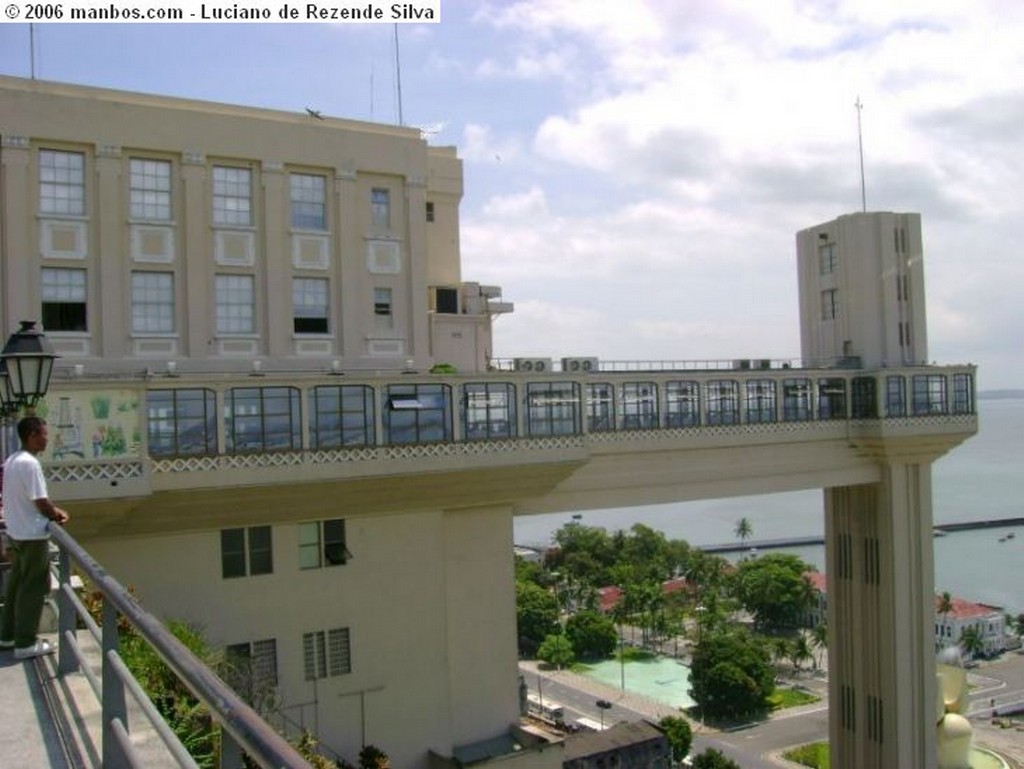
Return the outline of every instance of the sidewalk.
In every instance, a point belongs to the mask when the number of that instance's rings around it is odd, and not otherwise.
[[[78,769],[65,753],[55,724],[46,701],[43,673],[45,663],[39,659],[22,661],[16,660],[12,650],[0,651],[0,765],[7,767],[24,767],[62,769]]]

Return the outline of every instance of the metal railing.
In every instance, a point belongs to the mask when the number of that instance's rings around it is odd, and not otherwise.
[[[50,526],[51,535],[59,550],[58,643],[58,669],[61,675],[81,670],[102,706],[102,765],[106,769],[144,766],[129,738],[126,693],[131,695],[178,765],[192,769],[198,766],[159,713],[119,655],[118,621],[122,616],[167,665],[174,674],[208,710],[211,717],[221,728],[220,769],[242,769],[242,751],[263,769],[310,769],[309,763],[226,684],[188,649],[155,617],[140,606],[137,600],[61,527]],[[93,618],[71,586],[72,562],[102,598],[102,628]],[[79,620],[102,650],[101,673],[97,675],[88,663],[76,636]]]

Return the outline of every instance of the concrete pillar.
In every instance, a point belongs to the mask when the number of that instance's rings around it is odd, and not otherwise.
[[[179,276],[185,290],[181,294],[185,302],[183,317],[185,322],[182,332],[182,355],[195,359],[209,358],[213,351],[214,306],[212,293],[214,281],[212,236],[210,229],[208,179],[205,156],[195,152],[184,152],[181,164],[181,211],[177,214],[180,224],[178,234],[182,243],[175,258],[180,263]]]
[[[930,462],[884,462],[881,483],[834,488],[825,490],[829,634],[831,764],[837,769],[932,769],[936,763],[934,619],[934,576]]]
[[[495,596],[514,596],[514,563],[509,544],[512,540],[512,513],[508,506],[444,512],[444,539],[445,601],[448,675],[450,695],[451,732],[455,746],[503,733],[518,720],[517,683],[518,679],[515,601],[495,600]]]
[[[95,252],[91,247],[89,264],[94,266],[97,275],[90,283],[94,288],[89,293],[89,307],[96,298],[97,310],[89,313],[89,331],[92,354],[97,357],[120,358],[126,355],[131,329],[130,316],[130,262],[126,259],[124,183],[122,177],[123,162],[121,148],[115,145],[97,145],[95,154],[94,225],[91,242],[96,244]]]
[[[257,276],[262,269],[265,279],[257,279],[257,286],[261,286],[264,311],[259,321],[262,327],[261,337],[267,340],[265,351],[271,358],[282,359],[294,355],[293,334],[293,307],[290,229],[290,197],[287,175],[281,162],[264,161],[261,168],[263,196],[260,231],[263,235],[262,242],[257,249]]]
[[[31,167],[32,153],[28,137],[3,134],[0,138],[0,229],[0,330],[3,340],[18,327],[18,321],[22,319],[39,319],[40,308],[39,285],[38,223],[35,214],[38,191],[34,188]]]

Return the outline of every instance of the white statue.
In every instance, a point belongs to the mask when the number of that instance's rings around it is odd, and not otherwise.
[[[936,708],[938,769],[969,769],[972,738],[972,726],[963,713],[966,709],[968,689],[967,678],[961,655],[957,647],[947,647],[939,653],[937,661],[937,687]]]

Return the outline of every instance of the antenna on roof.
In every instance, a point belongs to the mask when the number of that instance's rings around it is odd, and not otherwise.
[[[858,94],[855,106],[857,113],[858,140],[859,148],[862,207],[862,211],[866,213],[866,189],[865,182],[864,159],[861,119],[861,114],[863,105]]]
[[[30,43],[30,75],[32,80],[36,80],[35,55],[35,36],[34,23],[29,23]]]
[[[402,102],[401,71],[398,31],[398,24],[394,23],[394,40],[396,71],[398,121],[399,125],[404,125],[403,109]]]

